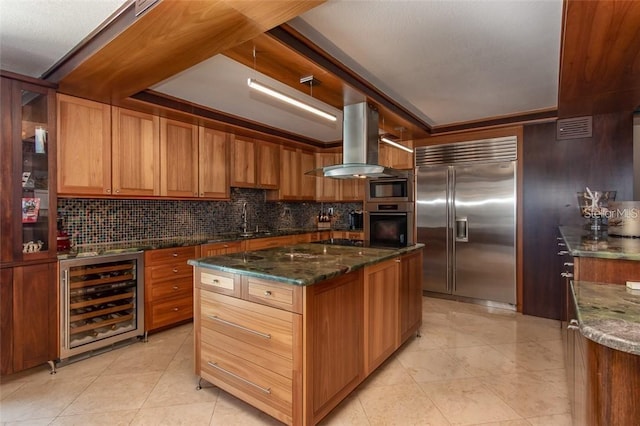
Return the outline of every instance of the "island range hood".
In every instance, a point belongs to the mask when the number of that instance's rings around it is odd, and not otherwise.
[[[343,113],[343,163],[327,166],[309,171],[304,174],[316,176],[340,179],[392,177],[402,175],[402,171],[378,165],[378,156],[379,137],[378,132],[378,113],[365,102],[355,104],[344,106]]]

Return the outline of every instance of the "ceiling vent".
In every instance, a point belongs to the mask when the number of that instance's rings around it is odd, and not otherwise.
[[[561,119],[557,120],[557,140],[563,140],[583,138],[587,138],[592,137],[592,116],[585,116],[583,117],[578,117],[566,119]]]

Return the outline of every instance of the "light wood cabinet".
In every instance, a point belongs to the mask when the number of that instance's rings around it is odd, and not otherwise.
[[[206,257],[229,254],[238,252],[243,251],[244,247],[244,243],[241,241],[230,241],[228,242],[209,243],[201,245],[201,256]]]
[[[109,105],[65,95],[57,94],[57,138],[58,142],[57,169],[58,194],[68,195],[112,195],[111,166],[111,113]]]
[[[364,285],[364,322],[365,371],[368,375],[399,347],[400,340],[399,331],[399,259],[391,259],[365,268]]]
[[[269,189],[278,189],[280,182],[280,150],[278,145],[259,140],[236,136],[232,142],[231,155],[232,164],[231,175],[231,186],[236,187],[243,187]]]
[[[307,171],[315,168],[315,161],[313,153],[303,151],[299,149],[284,146],[280,148],[280,163],[282,166],[282,170],[280,174],[280,183],[277,190],[269,191],[267,195],[267,200],[293,200],[310,201],[314,200],[315,194],[315,178],[303,174]]]
[[[256,141],[257,147],[256,145],[257,185],[258,188],[271,189],[276,189],[279,187],[280,179],[280,147],[275,144],[263,141]]]
[[[229,135],[224,132],[211,129],[200,126],[199,131],[198,144],[199,148],[198,153],[198,174],[199,198],[229,199],[229,169],[227,165],[229,162]]]
[[[340,201],[350,201],[363,202],[364,200],[365,182],[367,181],[364,179],[344,179],[339,181],[340,185]]]
[[[315,157],[313,153],[305,151],[300,151],[300,177],[301,187],[299,193],[301,200],[312,200],[316,199],[316,177],[307,175],[305,173],[315,168]]]
[[[360,240],[364,240],[364,232],[358,231],[331,231],[331,237],[334,238],[339,239]]]
[[[199,248],[192,246],[151,250],[145,251],[144,283],[145,289],[145,331],[151,331],[176,324],[191,319],[193,315],[193,268],[187,264],[187,260],[199,257]]]
[[[315,183],[316,201],[338,201],[340,197],[340,180],[331,178],[321,177],[315,177]],[[332,165],[339,164],[341,161],[341,155],[338,153],[315,153],[315,168],[319,168]]]
[[[160,155],[159,147],[160,133],[159,116],[124,109],[117,107],[112,107],[111,117],[112,121],[111,159],[112,173],[112,194],[117,195],[142,196],[160,196]]]
[[[292,236],[289,235],[285,236],[271,237],[265,238],[249,239],[245,241],[245,248],[247,251],[258,250],[283,246],[288,245],[293,243]]]
[[[422,263],[423,259],[421,251],[416,251],[402,256],[400,259],[399,284],[400,329],[400,342],[407,340],[413,334],[417,332],[422,324]]]
[[[381,142],[379,145],[379,164],[396,169],[412,169],[415,167],[414,158],[414,154]],[[413,148],[413,141],[407,141],[397,142],[409,148]]]
[[[161,129],[160,134],[161,195],[171,197],[198,197],[198,126],[161,117],[160,122]]]

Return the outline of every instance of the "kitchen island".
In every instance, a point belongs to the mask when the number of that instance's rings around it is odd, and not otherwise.
[[[560,254],[571,257],[564,263],[565,268],[572,266],[574,270],[565,270],[563,284],[563,335],[568,383],[574,424],[585,425],[637,425],[640,417],[640,407],[637,403],[637,396],[640,389],[640,291],[627,289],[626,281],[640,281],[640,239],[613,237],[604,232],[595,233],[578,227],[559,227],[562,239]]]
[[[398,249],[335,246],[322,244],[300,244],[289,246],[189,260],[194,267],[194,307],[195,373],[202,378],[287,424],[316,425],[403,343],[418,331],[422,321],[422,245]]]

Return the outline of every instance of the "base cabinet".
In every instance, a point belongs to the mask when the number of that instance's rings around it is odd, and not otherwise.
[[[2,347],[0,365],[0,374],[10,374],[55,360],[57,356],[57,310],[56,303],[57,297],[56,262],[1,269],[0,294],[0,343]]]
[[[193,318],[193,272],[191,266],[187,265],[187,260],[198,257],[199,247],[184,247],[150,250],[146,251],[144,255],[145,267],[144,279],[145,293],[145,328],[146,332],[180,323]]]

